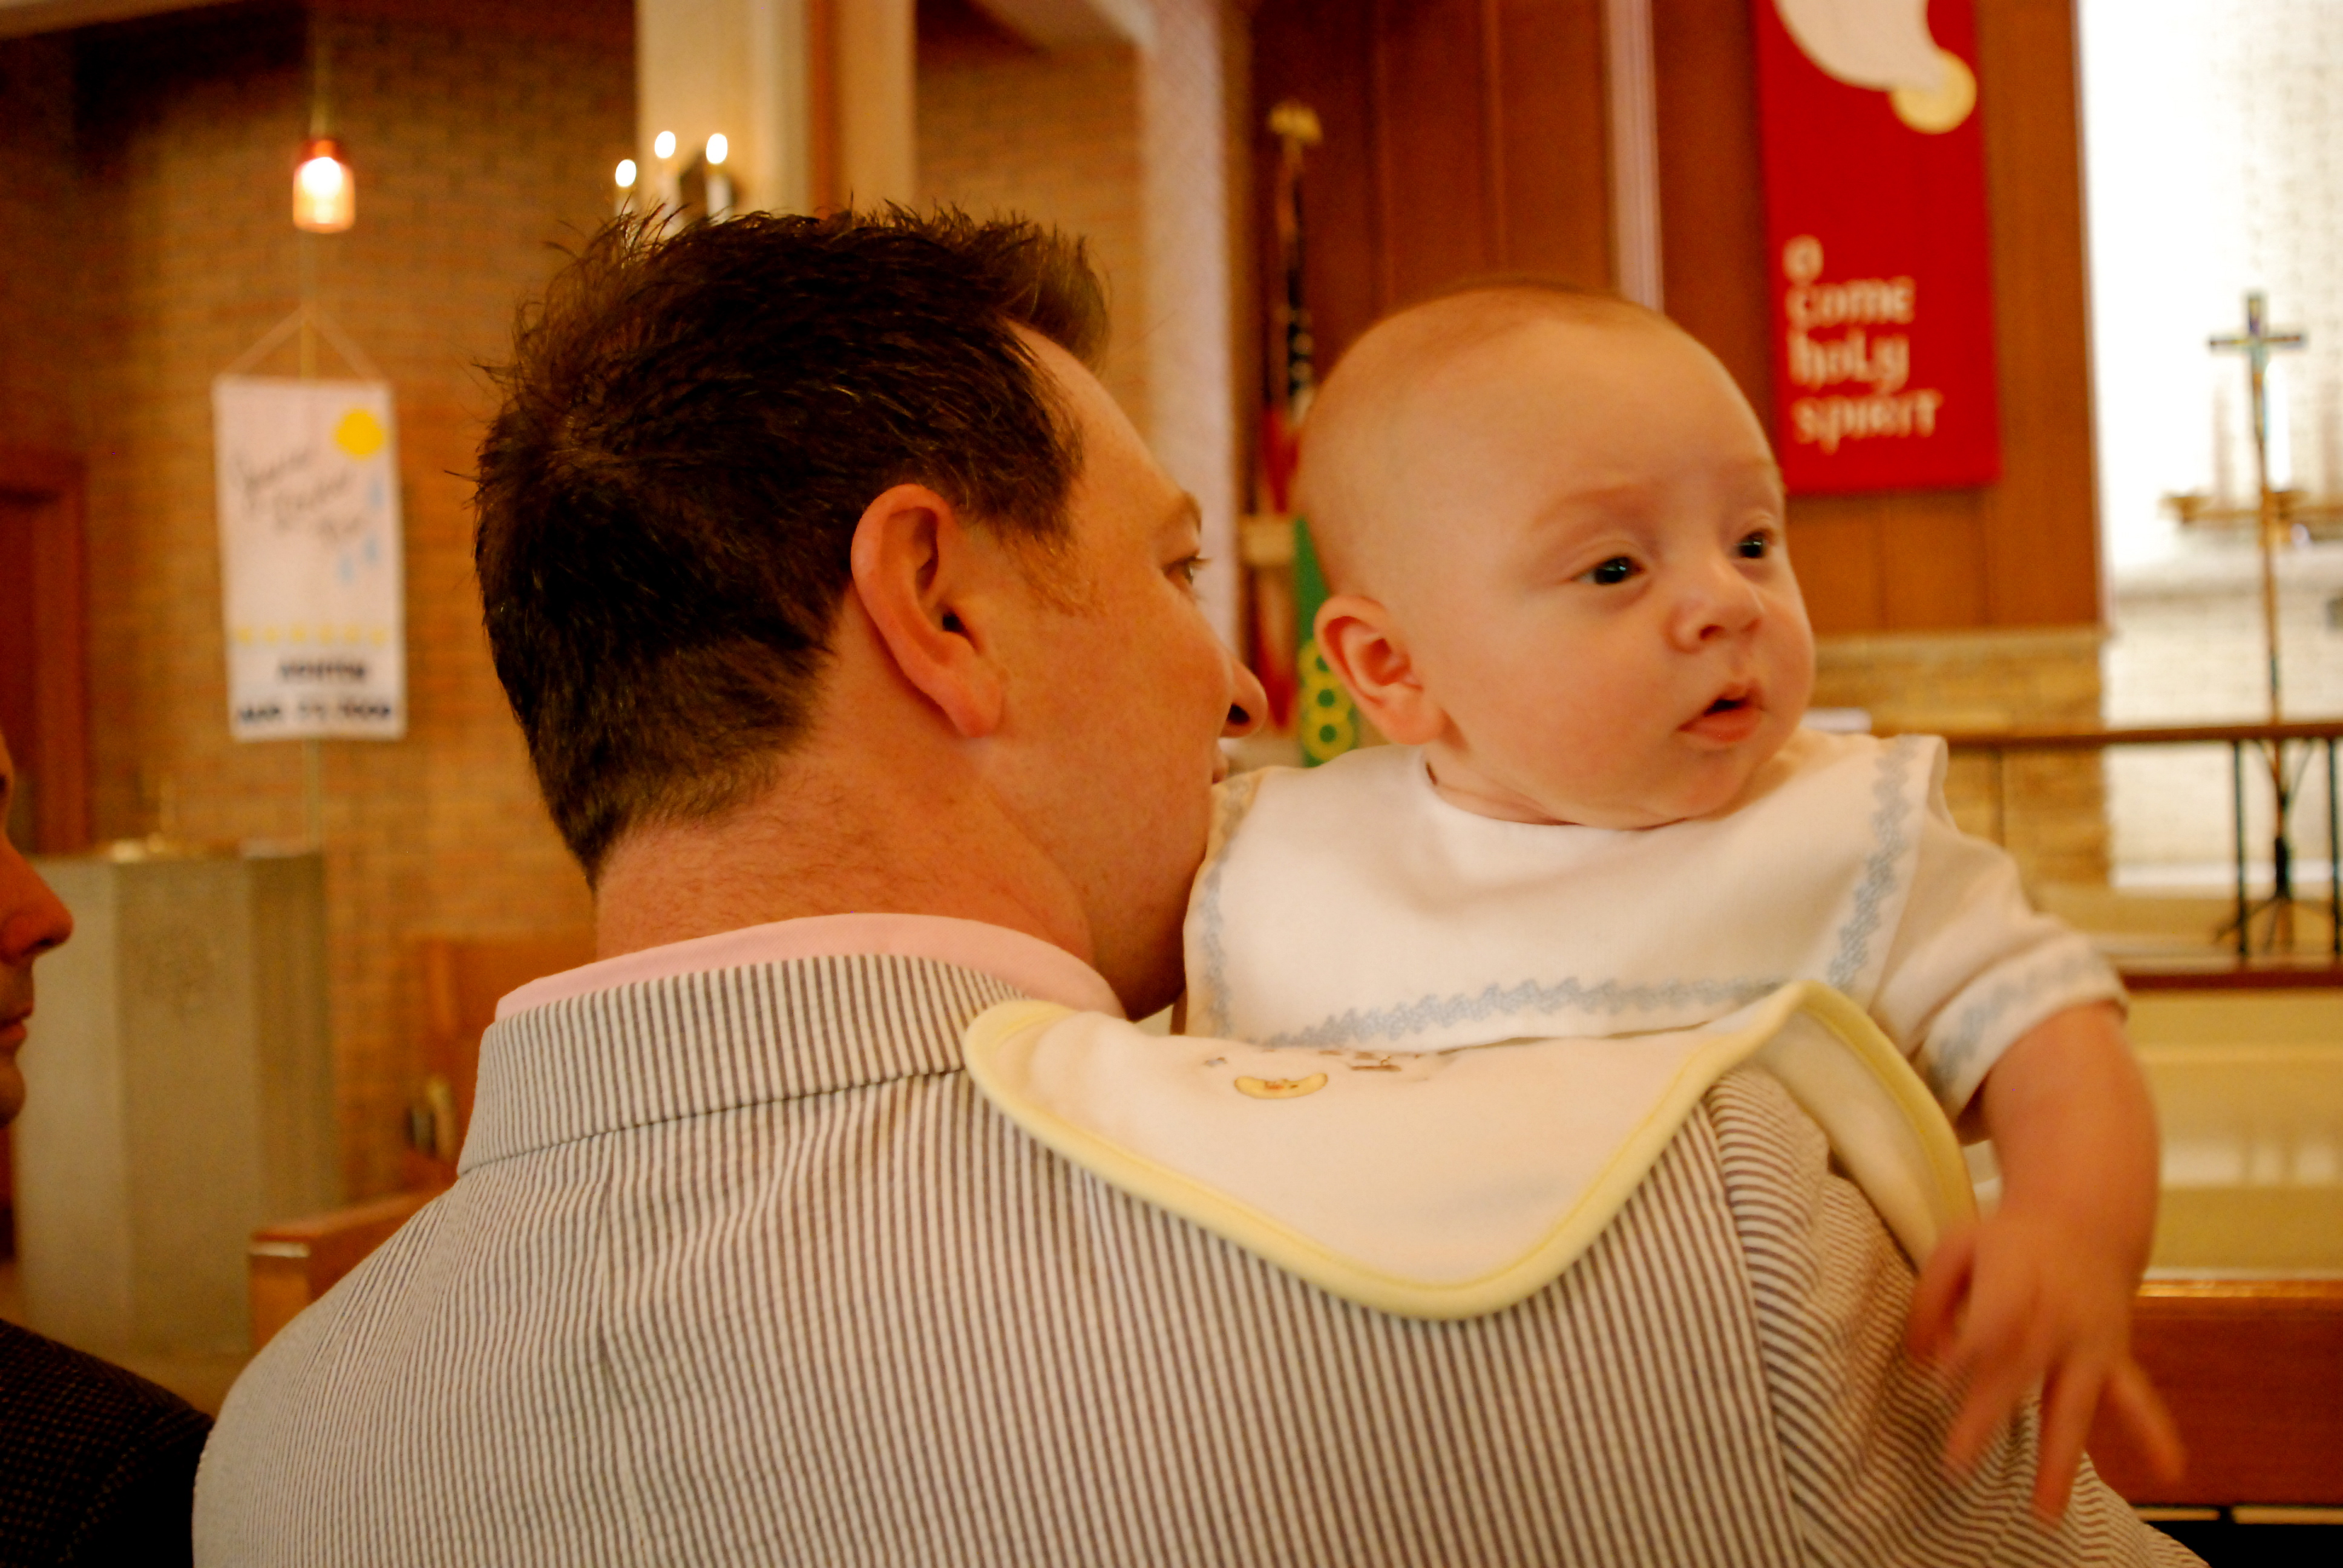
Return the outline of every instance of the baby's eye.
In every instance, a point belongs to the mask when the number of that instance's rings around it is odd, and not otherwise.
[[[1772,554],[1775,547],[1774,537],[1769,530],[1753,530],[1737,542],[1736,551],[1741,558],[1748,559],[1764,559]]]
[[[1619,556],[1606,559],[1582,576],[1582,579],[1599,586],[1614,586],[1626,582],[1641,569],[1631,557]]]
[[[1201,570],[1208,564],[1208,558],[1196,553],[1174,562],[1166,569],[1183,587],[1193,588]]]

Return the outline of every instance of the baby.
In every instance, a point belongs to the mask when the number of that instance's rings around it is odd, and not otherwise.
[[[1824,735],[1799,728],[1814,684],[1814,640],[1785,546],[1783,484],[1756,417],[1718,362],[1666,318],[1618,300],[1532,284],[1458,292],[1385,320],[1346,356],[1311,411],[1300,492],[1333,591],[1316,618],[1318,646],[1363,711],[1395,745],[1350,754],[1318,770],[1244,775],[1231,783],[1188,919],[1189,1028],[1268,1044],[1431,1050],[1513,1038],[1683,1029],[1721,1018],[1791,980],[1825,980],[1860,1003],[1912,1060],[1956,1122],[1994,1140],[2005,1188],[1995,1212],[1937,1247],[1916,1285],[1908,1343],[1969,1381],[1947,1454],[1966,1468],[2037,1384],[2045,1401],[2036,1508],[2061,1513],[2094,1413],[2104,1398],[2158,1464],[2177,1466],[2171,1426],[2127,1350],[2130,1305],[2147,1257],[2158,1174],[2152,1110],[2122,1031],[2118,981],[2080,937],[2028,907],[2006,856],[1955,829],[1942,799],[1943,742]]]

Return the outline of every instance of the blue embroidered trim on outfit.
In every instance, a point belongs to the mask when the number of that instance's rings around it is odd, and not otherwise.
[[[1931,1051],[1923,1077],[1940,1100],[1946,1099],[1952,1087],[1962,1081],[1989,1039],[2007,1045],[2006,1020],[2021,1009],[2034,1009],[2027,1028],[2056,1010],[2039,1009],[2046,996],[2068,992],[2065,1006],[2121,996],[2121,987],[2108,965],[2095,950],[2068,949],[2061,960],[2046,967],[2003,980],[1963,1008],[1956,1018],[1930,1042]]]
[[[1612,1014],[1695,1004],[1740,1007],[1769,994],[1785,982],[1779,978],[1627,985],[1610,980],[1590,989],[1574,977],[1549,985],[1528,980],[1510,988],[1493,983],[1478,993],[1426,998],[1404,1006],[1342,1013],[1303,1030],[1281,1033],[1260,1042],[1265,1045],[1327,1048],[1377,1040],[1393,1040],[1454,1023],[1526,1011],[1549,1014],[1568,1009]]]
[[[1225,952],[1220,887],[1238,825],[1251,808],[1264,775],[1256,772],[1232,777],[1220,789],[1213,831],[1221,852],[1212,858],[1203,875],[1198,910],[1198,941],[1203,962],[1202,1012],[1195,1020],[1195,1033],[1224,1038],[1231,1029],[1226,1000]]]
[[[1757,1000],[1787,981],[1785,977],[1627,984],[1610,980],[1592,986],[1572,976],[1548,984],[1531,980],[1509,986],[1493,982],[1479,992],[1424,997],[1413,1002],[1365,1010],[1349,1010],[1301,1030],[1282,1032],[1258,1042],[1272,1047],[1332,1048],[1402,1039],[1458,1023],[1524,1012],[1546,1015],[1570,1010],[1612,1015],[1695,1005],[1730,1010]],[[1845,990],[1864,970],[1902,859],[1911,842],[1904,796],[1905,770],[1924,755],[1925,738],[1902,736],[1882,747],[1874,784],[1873,850],[1867,858],[1825,979],[1834,987]],[[1234,779],[1223,789],[1217,829],[1222,851],[1205,872],[1198,906],[1198,940],[1205,970],[1197,1030],[1211,1036],[1230,1034],[1220,880],[1238,824],[1251,805],[1259,774]]]
[[[1897,864],[1909,844],[1903,798],[1904,770],[1926,742],[1919,737],[1905,736],[1889,742],[1881,751],[1874,788],[1874,849],[1865,862],[1848,919],[1839,933],[1838,949],[1825,973],[1825,983],[1842,991],[1851,991],[1854,982],[1867,966],[1871,940],[1880,929],[1882,906],[1891,888]]]

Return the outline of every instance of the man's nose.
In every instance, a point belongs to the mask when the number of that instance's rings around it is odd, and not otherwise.
[[[20,969],[66,940],[74,931],[72,915],[11,843],[0,838],[0,964]]]
[[[1222,734],[1229,739],[1242,738],[1259,730],[1268,713],[1265,691],[1256,675],[1232,653],[1228,657],[1232,673],[1232,691]]]

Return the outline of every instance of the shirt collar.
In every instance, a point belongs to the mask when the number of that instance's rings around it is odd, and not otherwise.
[[[475,1107],[458,1170],[466,1174],[508,1157],[576,1143],[613,1132],[961,1071],[963,1030],[986,1008],[1019,996],[1019,988],[992,975],[927,958],[859,952],[685,970],[580,991],[513,1012],[483,1034]]]
[[[686,975],[800,960],[862,956],[886,956],[930,960],[991,976],[1034,998],[1084,1010],[1124,1017],[1121,1003],[1102,976],[1066,950],[1031,935],[980,921],[931,915],[850,913],[803,918],[763,924],[663,945],[598,961],[529,982],[499,1000],[495,1017],[500,1022],[523,1011],[608,989]]]

